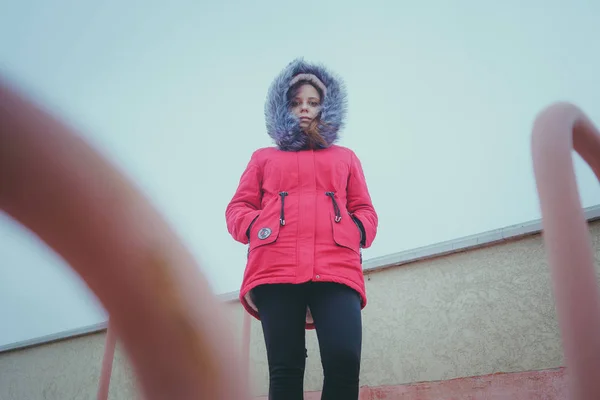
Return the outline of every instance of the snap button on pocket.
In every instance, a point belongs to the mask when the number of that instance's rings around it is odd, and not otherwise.
[[[270,228],[263,228],[259,230],[258,234],[258,238],[261,240],[267,239],[271,234],[271,232],[272,232]]]

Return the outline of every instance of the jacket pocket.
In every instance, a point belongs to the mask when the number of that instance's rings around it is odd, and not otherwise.
[[[257,219],[259,218],[260,214],[259,214],[252,220],[246,232],[246,235],[250,242],[250,233],[253,226]]]
[[[281,226],[285,225],[285,216],[284,209],[285,205],[284,200],[287,195],[286,191],[280,194],[280,200],[272,202],[268,205],[266,207],[252,223],[249,230],[249,244],[248,253],[259,247],[271,244],[277,241]]]
[[[338,246],[345,247],[352,250],[356,253],[360,255],[361,232],[356,223],[350,214],[346,212],[343,216],[333,192],[328,192],[325,194],[331,198],[332,206],[330,210],[330,219],[332,226],[333,240]]]
[[[250,251],[251,241],[252,243],[251,232],[252,228],[257,219],[259,218],[260,214],[253,219],[248,228],[246,232],[246,235],[248,239],[247,259],[249,257]]]
[[[351,217],[358,229],[360,234],[360,244],[361,248],[365,245],[366,237],[365,230],[363,225],[361,221],[355,216],[351,214],[350,215]]]

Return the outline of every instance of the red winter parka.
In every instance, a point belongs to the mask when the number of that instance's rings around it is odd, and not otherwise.
[[[227,229],[234,239],[248,246],[248,257],[240,294],[240,300],[245,309],[256,318],[260,318],[251,296],[253,287],[264,284],[285,283],[297,284],[311,281],[337,282],[351,287],[361,295],[363,309],[367,302],[363,277],[361,249],[371,245],[377,233],[378,218],[371,200],[360,161],[352,150],[333,144],[345,113],[345,93],[339,80],[319,66],[313,66],[297,59],[278,76],[271,88],[266,109],[268,132],[276,141],[278,147],[260,149],[254,152],[240,180],[239,185],[226,210]],[[306,148],[305,135],[299,128],[296,121],[289,122],[289,110],[276,102],[284,100],[289,81],[302,72],[319,80],[327,89],[321,112],[322,134],[328,145],[317,149]],[[307,312],[307,328],[314,328],[312,318]]]

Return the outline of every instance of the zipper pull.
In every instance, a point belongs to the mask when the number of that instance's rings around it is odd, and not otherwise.
[[[281,202],[280,221],[280,225],[283,226],[285,225],[285,213],[284,202],[285,198],[288,194],[288,192],[284,191],[280,191],[279,194],[281,198]]]

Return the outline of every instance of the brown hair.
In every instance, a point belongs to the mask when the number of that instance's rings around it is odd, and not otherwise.
[[[323,137],[320,133],[319,126],[322,122],[319,113],[310,123],[304,131],[309,139],[309,146],[314,149],[319,145],[323,146],[327,146],[327,143]],[[287,96],[288,104],[289,104],[300,88],[305,85],[310,85],[316,89],[322,102],[324,95],[322,90],[310,81],[302,80],[297,82],[288,89]]]

